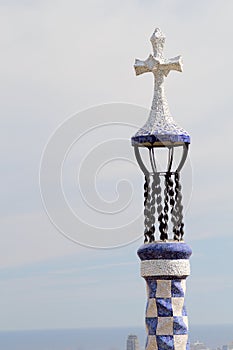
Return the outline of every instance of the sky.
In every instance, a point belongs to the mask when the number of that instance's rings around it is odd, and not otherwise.
[[[1,313],[0,330],[143,326],[146,299],[145,284],[139,273],[139,260],[136,253],[143,241],[142,194],[142,175],[136,165],[129,139],[136,129],[143,124],[152,99],[153,81],[149,74],[136,77],[133,68],[134,58],[145,59],[152,51],[149,39],[155,28],[160,27],[166,35],[165,57],[172,57],[182,54],[184,61],[184,73],[171,72],[166,80],[166,92],[170,108],[176,121],[191,134],[191,146],[189,158],[182,174],[186,209],[185,216],[185,240],[191,245],[193,252],[191,263],[192,275],[188,278],[187,302],[191,324],[233,324],[232,231],[232,123],[231,63],[233,59],[232,38],[233,31],[232,18],[233,4],[231,0],[200,0],[189,2],[182,0],[80,1],[65,0],[49,1],[1,1],[0,3],[1,77],[1,161],[2,175],[1,185],[0,304]],[[68,222],[60,200],[65,196],[75,215]],[[57,192],[60,179],[64,196]],[[53,174],[58,163],[63,172]],[[39,172],[42,167],[42,174],[39,187]],[[110,249],[96,249],[100,246]]]

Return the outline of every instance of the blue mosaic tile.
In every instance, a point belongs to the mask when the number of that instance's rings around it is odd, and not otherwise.
[[[182,314],[184,316],[188,316],[186,305],[185,304],[183,305]]]
[[[184,297],[184,292],[181,284],[181,280],[172,280],[171,283],[171,293],[172,297]]]
[[[167,134],[161,135],[163,134],[158,134],[154,133],[154,134],[145,135],[135,136],[131,138],[131,142],[132,146],[148,143],[152,144],[156,142],[167,143],[165,142],[177,143],[175,142],[188,143],[189,145],[190,141],[190,137],[189,135],[179,134]]]
[[[148,295],[149,293],[149,298],[154,298],[156,297],[157,281],[156,282],[155,278],[148,278],[146,279],[148,286],[149,290]]]
[[[145,320],[148,331],[148,335],[156,335],[156,331],[157,327],[158,319],[157,317],[149,318],[146,317]]]
[[[173,319],[173,333],[174,335],[178,335],[187,334],[188,332],[187,327],[184,322],[182,316],[174,316]]]
[[[137,253],[141,260],[158,260],[163,259],[170,260],[183,259],[187,259],[191,256],[192,252],[191,248],[185,243],[167,243],[161,242],[163,243],[155,243],[145,244],[143,245],[139,248]]]
[[[157,309],[158,313],[158,317],[169,317],[173,316],[172,305],[172,303],[171,298],[157,298],[156,301]]]
[[[162,336],[156,336],[157,343],[158,347],[158,350],[174,350],[174,341],[173,336],[166,336],[160,335]]]

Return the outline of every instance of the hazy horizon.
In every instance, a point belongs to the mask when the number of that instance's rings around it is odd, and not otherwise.
[[[126,348],[126,342],[128,334],[134,334],[138,336],[139,340],[140,348],[144,348],[146,337],[146,333],[144,327],[126,327],[110,328],[80,329],[52,330],[11,331],[5,332],[0,332],[0,346],[6,350],[45,350],[49,349],[54,350],[73,350],[82,349],[89,350],[94,346],[96,350],[108,350],[117,349],[122,350]],[[224,345],[228,344],[233,341],[233,325],[226,326],[222,325],[214,326],[190,326],[190,342],[200,341],[204,343],[212,349]]]

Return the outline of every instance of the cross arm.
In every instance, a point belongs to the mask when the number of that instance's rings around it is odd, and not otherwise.
[[[151,55],[149,55],[149,57],[144,61],[137,59],[136,58],[134,66],[136,74],[137,75],[139,75],[148,72],[152,72],[157,66],[159,64],[157,60]]]
[[[176,57],[166,60],[165,62],[160,64],[160,69],[164,71],[165,76],[167,76],[171,70],[175,70],[181,72],[183,71],[183,64],[182,57],[180,56],[176,56]]]
[[[163,71],[165,76],[167,76],[171,70],[174,70],[182,72],[183,68],[182,56],[177,56],[173,58],[166,60],[163,61],[156,59],[151,55],[149,55],[149,56],[145,61],[137,59],[136,58],[134,66],[136,74],[137,75],[139,75],[148,72],[152,72],[157,70],[161,70]]]

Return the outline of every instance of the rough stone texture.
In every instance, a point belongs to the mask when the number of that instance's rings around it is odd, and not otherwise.
[[[181,260],[146,260],[141,262],[141,275],[142,277],[151,276],[169,276],[186,277],[190,275],[190,266],[189,261],[183,259]]]

